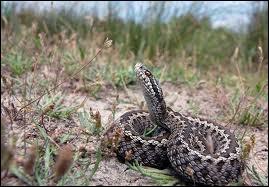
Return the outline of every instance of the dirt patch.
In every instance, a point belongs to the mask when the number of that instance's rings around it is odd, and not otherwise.
[[[141,92],[138,86],[131,86],[123,91],[117,92],[110,87],[105,87],[97,96],[102,99],[96,99],[85,94],[77,93],[70,93],[66,95],[64,102],[68,105],[75,105],[80,104],[87,96],[83,109],[89,112],[91,108],[100,112],[103,126],[105,128],[112,122],[112,108],[114,104],[116,107],[115,119],[130,110],[137,109],[147,109]],[[200,87],[196,89],[191,89],[187,86],[181,85],[176,86],[170,83],[164,83],[162,86],[164,91],[165,99],[168,106],[179,112],[187,113],[196,113],[198,116],[213,119],[218,119],[217,116],[221,114],[222,110],[219,106],[215,96],[216,92],[215,88]],[[146,185],[157,185],[151,178],[143,176],[139,173],[129,169],[127,165],[120,163],[117,158],[107,158],[102,160],[97,171],[92,178],[90,185],[120,185],[124,186],[131,185],[139,186]],[[52,120],[46,121],[46,127],[50,135],[57,141],[58,136],[62,136],[69,133],[68,142],[73,145],[74,150],[78,150],[81,145],[96,150],[99,144],[100,138],[97,136],[87,134],[81,126],[76,115],[72,119],[66,120]],[[268,126],[262,129],[254,128],[248,128],[246,136],[255,135],[256,144],[250,154],[249,165],[254,165],[258,171],[268,176]],[[34,125],[25,126],[21,123],[14,122],[11,126],[6,127],[6,137],[15,136],[18,138],[14,154],[17,156],[23,156],[24,143],[23,138],[27,137],[27,141],[32,142],[38,134],[36,126]],[[11,175],[1,179],[1,184],[10,185],[18,185],[25,184],[15,177]],[[236,135],[240,135],[245,131],[246,126],[237,126],[230,124],[231,131],[235,130]],[[3,94],[1,100],[2,105],[6,105],[5,94]],[[94,153],[92,156],[94,160]]]

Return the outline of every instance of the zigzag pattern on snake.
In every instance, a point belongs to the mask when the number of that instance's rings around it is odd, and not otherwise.
[[[103,136],[107,137],[114,137],[116,131],[119,138],[115,146],[118,157],[122,161],[127,160],[131,162],[136,160],[144,165],[153,167],[162,168],[166,167],[170,163],[173,169],[183,178],[198,184],[215,185],[222,185],[227,184],[233,181],[237,181],[241,174],[242,164],[240,157],[241,153],[241,149],[234,134],[220,125],[210,120],[200,118],[191,116],[186,116],[180,113],[174,111],[166,105],[161,88],[158,81],[144,65],[139,63],[135,65],[136,77],[142,89],[148,107],[148,111],[139,110],[129,111],[118,118],[110,127]],[[153,128],[157,126],[156,130],[149,136],[144,136],[145,130]]]

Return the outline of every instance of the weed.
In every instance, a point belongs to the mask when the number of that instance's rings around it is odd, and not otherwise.
[[[149,129],[147,127],[144,131],[142,136],[145,137],[150,137],[155,131],[157,127],[158,129],[158,125],[153,125],[155,126]]]
[[[96,156],[95,154],[96,158],[96,160],[94,166],[91,171],[92,171],[89,177],[89,180],[91,180],[93,176],[96,172],[99,166],[99,164],[102,158],[101,149],[100,147],[99,147],[96,152]]]
[[[16,75],[14,76],[19,76],[26,72],[30,70],[32,63],[30,59],[26,58],[23,54],[19,53],[10,53],[3,59],[2,63],[8,65],[10,67],[12,74]]]
[[[113,79],[112,80],[116,87],[124,87],[124,85],[134,84],[132,83],[134,83],[136,79],[134,71],[132,66],[130,66],[126,69],[118,69],[113,76]]]
[[[42,114],[45,114],[52,117],[59,119],[65,119],[70,118],[71,114],[75,113],[80,106],[81,105],[71,107],[67,107],[63,105],[65,98],[65,96],[60,93],[57,94],[52,96],[45,96],[40,100],[39,105],[40,108],[39,108],[42,112]]]
[[[88,133],[95,134],[99,134],[103,129],[102,125],[101,124],[101,116],[98,115],[101,115],[97,113],[93,114],[93,113],[90,114],[84,110],[82,111],[84,112],[78,112],[78,116],[80,123],[81,126],[86,129]]]
[[[153,168],[141,166],[138,162],[134,162],[133,164],[128,164],[129,168],[136,171],[140,172],[142,175],[147,176],[149,177],[159,185],[166,186],[174,185],[179,182],[178,179],[177,179],[173,176],[171,174],[168,170],[160,170]]]
[[[267,170],[267,176],[257,172],[255,166],[252,165],[252,167],[248,166],[246,166],[247,170],[247,172],[255,182],[255,185],[262,186],[268,186],[268,167]]]
[[[25,175],[25,174],[22,169],[15,165],[12,165],[10,168],[11,173],[18,177],[20,179],[24,182],[30,186],[35,185],[35,183],[33,183],[31,178],[29,176]]]

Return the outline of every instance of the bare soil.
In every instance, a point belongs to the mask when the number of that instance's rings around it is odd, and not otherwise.
[[[191,88],[184,85],[174,85],[170,83],[163,83],[162,85],[167,105],[176,111],[184,113],[194,113],[198,116],[215,120],[219,119],[223,112],[223,106],[220,106],[216,89],[203,85],[196,88]],[[79,92],[75,93],[68,93],[64,102],[67,106],[80,104],[87,96],[88,98],[84,104],[84,108],[88,113],[91,109],[100,111],[103,127],[105,128],[112,122],[112,109],[113,103],[116,103],[116,98],[119,97],[119,102],[116,106],[116,110],[115,119],[124,113],[131,110],[141,108],[146,109],[143,97],[139,87],[135,86],[130,86],[124,90],[117,93],[112,87],[106,86],[98,94],[99,100],[93,97],[89,97],[88,94]],[[151,178],[143,176],[138,172],[131,170],[127,170],[128,166],[118,161],[115,157],[102,159],[97,171],[92,178],[90,185],[117,185],[128,186],[133,185],[138,186],[153,185],[157,185]],[[50,120],[45,123],[47,129],[50,135],[57,141],[57,136],[61,136],[66,133],[70,134],[68,141],[73,147],[74,150],[78,150],[81,145],[91,149],[93,154],[99,145],[100,137],[87,134],[81,126],[76,115],[71,119],[67,120]],[[268,176],[268,126],[263,128],[247,127],[246,126],[230,124],[231,131],[235,131],[236,135],[239,136],[247,129],[246,137],[255,136],[256,142],[250,154],[247,164],[255,166],[259,172]],[[15,136],[17,139],[16,149],[13,150],[16,157],[24,157],[24,143],[23,139],[26,137],[28,142],[34,141],[38,134],[38,130],[35,125],[31,125],[25,126],[23,123],[15,122],[5,127],[6,137]],[[10,174],[5,177],[1,176],[1,185],[26,185],[21,180]],[[7,97],[4,92],[1,99],[1,103],[7,105]],[[253,184],[245,175],[244,182],[250,185]],[[224,121],[217,121],[224,125],[227,124],[228,118]],[[94,154],[90,155],[94,160]]]

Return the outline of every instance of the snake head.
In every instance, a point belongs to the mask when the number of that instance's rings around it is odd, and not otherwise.
[[[142,64],[141,63],[137,63],[135,66],[135,71],[137,74],[137,76],[139,79],[144,78],[142,79],[149,78],[153,78],[152,74],[149,69],[148,69]]]
[[[149,99],[156,99],[161,102],[162,102],[163,98],[163,95],[162,90],[157,79],[156,79],[150,71],[150,70],[146,68],[143,64],[139,63],[138,62],[135,66],[135,70],[137,79],[141,86],[144,93],[144,96],[146,100]]]
[[[167,115],[166,104],[164,100],[163,94],[162,90],[158,81],[151,72],[151,71],[142,64],[138,62],[135,66],[136,77],[138,82],[139,82],[141,87],[143,91],[144,97],[147,103],[148,108],[150,115],[152,121],[164,127],[165,126],[162,121],[166,118]]]

